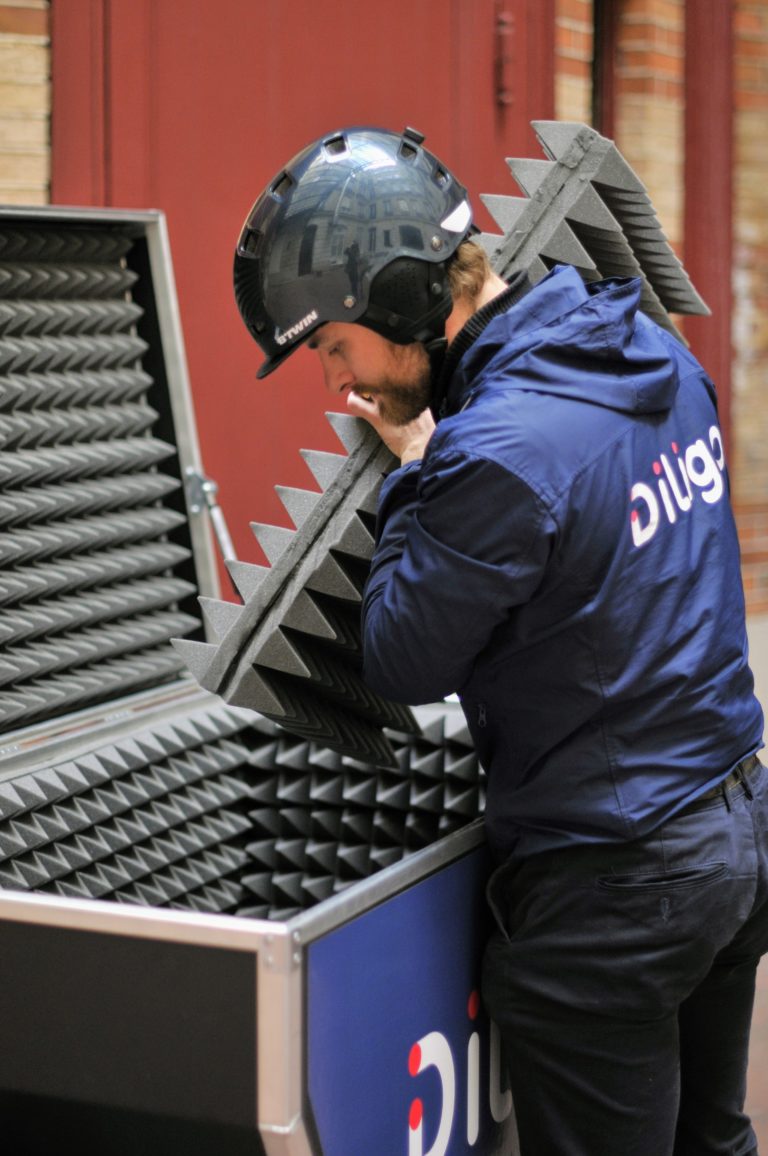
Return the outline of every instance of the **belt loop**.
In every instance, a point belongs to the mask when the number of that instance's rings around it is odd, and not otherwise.
[[[732,808],[728,790],[724,781],[720,786],[720,790],[722,795],[723,801],[728,811],[731,812]]]
[[[743,786],[746,797],[751,801],[753,800],[753,793],[743,768],[743,764],[740,764],[737,770]]]

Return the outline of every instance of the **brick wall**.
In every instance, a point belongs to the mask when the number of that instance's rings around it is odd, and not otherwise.
[[[0,3],[0,202],[8,204],[43,204],[49,201],[50,147],[50,73],[49,0],[7,0]]]
[[[617,30],[617,49],[615,83],[615,138],[623,154],[644,182],[661,224],[670,242],[679,250],[682,234],[684,135],[684,52],[684,0],[618,0],[620,11]]]
[[[743,571],[749,611],[768,614],[768,131],[768,0],[735,0],[734,88],[735,118],[734,166],[734,299],[732,424],[733,434],[732,463],[733,493],[742,550]]]
[[[731,472],[734,505],[741,543],[745,590],[750,614],[768,613],[768,130],[768,0],[734,0],[734,252],[733,381],[731,423]],[[683,213],[684,113],[684,0],[611,0],[615,29],[613,135],[622,152],[644,182],[666,234],[680,256],[684,258]],[[556,110],[558,118],[589,121],[591,117],[593,0],[557,0]],[[717,164],[717,142],[713,140],[713,163]]]
[[[555,95],[556,118],[560,120],[590,123],[592,110],[593,0],[558,0],[556,7],[556,46]]]
[[[615,123],[612,134],[623,154],[643,180],[668,238],[677,248],[682,230],[684,99],[683,70],[684,0],[612,0],[616,25],[616,54],[614,62],[614,101]],[[592,94],[593,0],[558,0],[556,8],[556,114],[559,119],[591,122]]]

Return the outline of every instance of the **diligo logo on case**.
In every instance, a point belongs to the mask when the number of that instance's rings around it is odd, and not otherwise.
[[[476,1144],[480,1134],[482,1102],[481,1089],[481,1037],[476,1024],[480,1008],[478,991],[472,991],[466,1008],[471,1028],[466,1043],[454,1050],[443,1032],[431,1031],[412,1044],[408,1058],[408,1072],[417,1083],[417,1093],[411,1103],[408,1118],[408,1156],[446,1156],[459,1105],[463,1100],[466,1105],[466,1143],[470,1148]],[[495,1124],[501,1124],[512,1113],[512,1098],[509,1090],[502,1090],[501,1047],[499,1029],[491,1021],[488,1037],[488,1109]],[[418,1078],[429,1069],[434,1069],[439,1079],[440,1091],[440,1107],[437,1119],[425,1118],[424,1101],[418,1093]],[[433,1139],[429,1148],[424,1150],[425,1137]]]

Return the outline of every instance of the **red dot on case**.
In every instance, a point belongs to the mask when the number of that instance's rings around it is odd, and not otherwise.
[[[476,1019],[479,1011],[480,1003],[478,991],[473,990],[469,996],[468,1005],[468,1015],[471,1020]]]
[[[410,1106],[409,1117],[409,1127],[414,1132],[421,1124],[423,1117],[423,1102],[419,1099],[415,1099]]]
[[[412,1047],[409,1056],[408,1066],[410,1075],[413,1076],[417,1075],[421,1069],[421,1046],[416,1042]]]

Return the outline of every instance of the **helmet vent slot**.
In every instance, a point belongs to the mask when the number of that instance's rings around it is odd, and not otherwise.
[[[325,142],[325,150],[329,155],[334,156],[339,155],[347,151],[347,144],[344,135],[340,134],[331,138]]]
[[[281,200],[287,196],[295,183],[289,173],[284,172],[275,180],[271,190],[272,194],[276,199]]]
[[[249,257],[254,258],[258,256],[262,246],[263,238],[263,234],[256,230],[248,230],[242,239],[239,248],[241,253]]]

